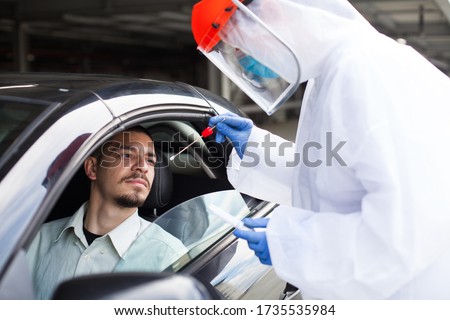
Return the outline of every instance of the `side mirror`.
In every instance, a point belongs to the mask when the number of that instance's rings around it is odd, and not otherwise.
[[[57,288],[52,298],[55,300],[220,300],[224,298],[211,284],[198,278],[192,276],[170,273],[151,273],[143,272],[141,273],[113,273],[89,275],[71,279],[60,284]]]

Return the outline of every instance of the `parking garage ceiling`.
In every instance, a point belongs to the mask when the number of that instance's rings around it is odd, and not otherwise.
[[[92,53],[113,50],[119,53],[131,50],[141,53],[144,58],[149,52],[159,52],[161,56],[155,56],[153,60],[164,59],[178,59],[182,57],[192,57],[195,53],[195,46],[190,29],[190,15],[192,6],[197,0],[78,0],[74,1],[56,0],[0,0],[0,55],[13,57],[17,50],[17,34],[25,34],[30,41],[28,48],[31,53],[55,55],[55,51],[59,51],[59,56],[84,49]],[[351,3],[380,31],[395,39],[402,39],[429,58],[433,63],[446,73],[450,73],[450,0],[352,0]],[[190,63],[188,58],[182,63]]]

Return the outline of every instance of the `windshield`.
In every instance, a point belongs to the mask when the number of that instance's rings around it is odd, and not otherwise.
[[[228,190],[203,195],[189,200],[173,208],[154,221],[139,237],[128,250],[126,259],[116,267],[116,271],[154,271],[154,269],[167,269],[173,271],[177,271],[201,254],[234,228],[234,227],[214,213],[214,208],[219,208],[240,220],[249,214],[249,209],[239,192],[235,190]],[[178,246],[176,252],[171,251],[161,255],[160,243],[170,241],[174,237],[181,241],[182,245]],[[162,233],[156,225],[164,229]]]
[[[50,103],[45,101],[14,97],[12,96],[0,96],[0,158],[4,153],[8,149],[20,135],[41,113],[49,107]]]

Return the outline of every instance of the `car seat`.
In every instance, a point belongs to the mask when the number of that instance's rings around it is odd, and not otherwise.
[[[169,161],[166,155],[159,149],[155,148],[156,157],[157,161],[155,167],[155,174],[151,190],[144,204],[139,209],[139,215],[145,219],[151,221],[155,220],[158,216],[162,214],[162,209],[169,204],[172,195],[173,187],[173,176],[169,165]]]

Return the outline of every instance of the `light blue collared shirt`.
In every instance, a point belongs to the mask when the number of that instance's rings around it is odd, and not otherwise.
[[[73,216],[49,222],[43,225],[33,241],[27,253],[34,284],[37,299],[49,299],[57,285],[63,281],[78,276],[97,273],[109,273],[115,271],[149,271],[158,272],[163,270],[187,252],[186,248],[180,241],[157,225],[140,218],[137,211],[109,233],[97,238],[89,246],[83,232],[83,220],[88,203],[85,203]],[[137,246],[132,250],[128,250],[131,245],[136,241]],[[147,243],[144,250],[135,250],[139,247],[144,249],[143,242]]]

